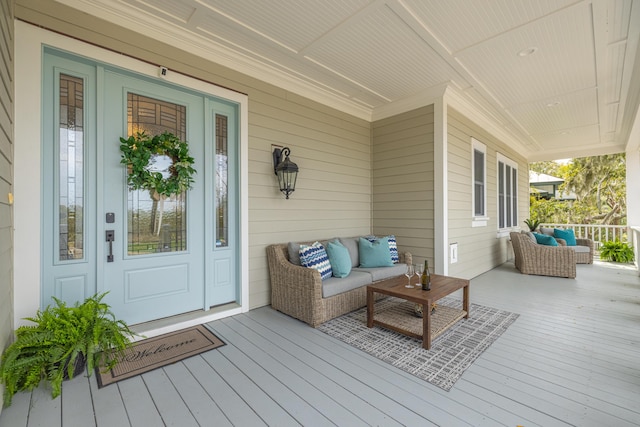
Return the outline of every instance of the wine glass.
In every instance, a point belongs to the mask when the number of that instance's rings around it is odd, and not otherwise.
[[[405,275],[408,279],[408,284],[404,286],[407,288],[414,288],[413,284],[412,286],[411,283],[411,278],[414,274],[414,268],[413,264],[407,264],[407,271],[406,269]]]
[[[421,264],[416,264],[415,267],[415,275],[417,275],[417,283],[420,284],[421,282],[421,276],[423,272],[423,265]]]

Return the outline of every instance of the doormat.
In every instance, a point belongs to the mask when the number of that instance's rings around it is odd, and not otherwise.
[[[518,318],[518,314],[471,303],[468,319],[463,319],[444,331],[433,342],[430,350],[422,349],[422,341],[378,326],[368,329],[366,321],[366,307],[331,320],[319,326],[319,330],[402,370],[437,386],[448,392],[467,368]],[[389,297],[376,303],[376,311],[389,310],[405,301],[395,298]],[[446,297],[437,301],[438,307],[447,306],[455,309],[461,307],[461,301],[453,297]],[[413,303],[406,309],[413,312]]]
[[[201,353],[224,345],[226,344],[202,324],[192,327],[136,342],[127,350],[122,358],[113,369],[103,372],[96,366],[96,372],[98,387],[100,388],[118,381],[133,377]]]

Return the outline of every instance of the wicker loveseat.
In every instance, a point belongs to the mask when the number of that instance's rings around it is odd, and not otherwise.
[[[350,274],[352,280],[357,280],[356,286],[346,290],[342,284],[345,279],[333,277],[324,281],[317,270],[296,265],[289,260],[288,243],[271,245],[267,247],[267,257],[270,277],[271,293],[271,304],[273,308],[315,327],[331,319],[360,308],[366,306],[366,285],[376,281],[403,274],[406,268],[406,264],[412,263],[412,257],[409,252],[399,253],[399,263],[392,267],[384,267],[368,269],[353,268]],[[329,296],[323,296],[323,290]]]
[[[533,243],[529,236],[523,233],[517,232],[510,232],[510,238],[514,251],[515,261],[515,265],[521,273],[526,274],[574,278],[576,277],[576,252],[568,246],[546,246]]]
[[[593,240],[589,239],[580,238],[576,238],[576,246],[568,246],[576,252],[576,264],[593,264],[594,252],[594,244]],[[540,230],[542,233],[551,236],[555,236],[554,229],[541,227]],[[565,240],[555,237],[558,243],[563,246],[567,246],[567,242]]]

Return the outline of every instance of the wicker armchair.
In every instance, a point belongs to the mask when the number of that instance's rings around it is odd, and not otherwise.
[[[525,234],[511,231],[510,236],[513,247],[515,258],[515,265],[521,273],[528,274],[561,277],[572,278],[576,278],[576,252],[569,247],[563,246],[556,247],[540,245],[532,242],[530,238]]]

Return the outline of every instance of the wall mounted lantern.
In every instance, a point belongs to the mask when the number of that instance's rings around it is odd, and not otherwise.
[[[289,199],[289,195],[294,192],[298,173],[298,166],[290,160],[289,156],[290,154],[290,149],[286,147],[282,149],[276,148],[273,152],[274,171],[277,176],[280,191],[284,193],[287,199]]]

